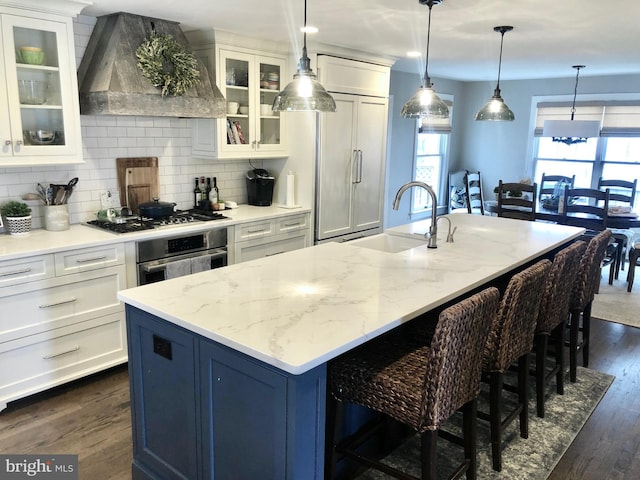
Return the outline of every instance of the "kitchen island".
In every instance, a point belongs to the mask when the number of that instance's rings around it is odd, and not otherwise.
[[[134,447],[133,478],[225,478],[323,479],[326,362],[424,313],[434,309],[558,249],[580,235],[583,229],[550,224],[462,214],[449,216],[457,228],[453,243],[445,243],[446,231],[440,231],[438,249],[428,249],[426,244],[394,253],[366,247],[367,243],[326,244],[119,292],[119,298],[127,304],[127,313]],[[429,226],[425,221],[388,230],[392,234],[415,238]]]

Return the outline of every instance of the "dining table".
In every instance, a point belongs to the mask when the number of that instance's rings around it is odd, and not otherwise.
[[[591,216],[583,214],[567,214],[559,213],[557,209],[552,209],[546,208],[539,201],[536,206],[536,211],[535,216],[536,220],[545,221],[562,224],[565,223],[565,218],[570,216],[572,225],[576,225],[576,220],[583,218],[588,221]],[[625,229],[640,228],[640,219],[637,212],[631,212],[629,213],[609,213],[606,222],[607,227],[613,229]],[[491,214],[498,214],[497,204],[498,202],[494,200],[484,201],[484,210]]]

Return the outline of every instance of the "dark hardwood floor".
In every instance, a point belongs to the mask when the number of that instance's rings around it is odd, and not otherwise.
[[[107,372],[37,395],[11,403],[0,415],[0,453],[37,453],[78,454],[80,479],[118,480],[131,478],[130,467],[132,458],[128,382],[126,367],[118,367]],[[553,480],[569,480],[640,479],[640,436],[637,431],[640,424],[640,329],[625,326],[595,319],[592,326],[590,367],[617,376],[613,384],[549,478]]]

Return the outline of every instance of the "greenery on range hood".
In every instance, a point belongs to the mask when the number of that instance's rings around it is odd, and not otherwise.
[[[206,118],[220,118],[226,115],[226,102],[222,94],[211,80],[202,61],[198,60],[198,68],[200,72],[200,81],[181,95],[162,95],[161,89],[154,86],[142,73],[139,67],[136,51],[153,33],[164,36],[169,35],[187,50],[190,46],[178,23],[120,12],[115,14],[99,16],[78,71],[81,114],[92,115],[128,115]]]

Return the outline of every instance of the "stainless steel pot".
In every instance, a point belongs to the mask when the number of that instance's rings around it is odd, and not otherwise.
[[[174,208],[177,204],[176,203],[159,201],[159,198],[155,198],[150,202],[145,202],[138,205],[139,212],[140,216],[152,218],[157,219],[171,216],[174,212]]]

